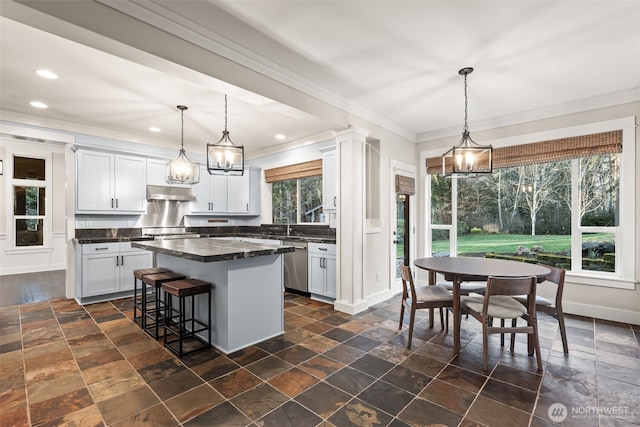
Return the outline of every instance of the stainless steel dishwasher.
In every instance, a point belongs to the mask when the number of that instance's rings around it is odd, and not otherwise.
[[[300,292],[308,293],[308,265],[307,242],[292,241],[284,241],[283,245],[288,246],[292,246],[296,248],[294,252],[289,252],[284,254],[284,284],[285,288]]]

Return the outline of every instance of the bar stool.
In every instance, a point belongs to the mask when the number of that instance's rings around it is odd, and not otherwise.
[[[151,302],[152,308],[149,307],[149,301],[145,300],[143,317],[145,318],[143,330],[156,339],[159,339],[159,330],[162,323],[163,313],[163,302],[161,296],[161,288],[164,283],[177,280],[183,279],[187,276],[170,271],[160,273],[145,275],[142,279],[143,285],[145,286],[144,293],[146,296],[147,286],[152,287],[155,291],[154,298]]]
[[[134,279],[134,306],[133,321],[140,324],[141,327],[144,328],[146,297],[146,287],[143,282],[141,285],[141,295],[138,297],[137,285],[138,281],[142,282],[143,276],[153,274],[165,272],[169,272],[171,270],[164,268],[147,268],[143,269],[137,269],[133,271]],[[138,321],[137,311],[140,311],[141,314]]]
[[[197,279],[186,279],[162,283],[162,288],[164,292],[164,346],[180,358],[187,354],[211,347],[211,284]],[[208,324],[195,318],[195,295],[206,294]],[[203,345],[184,352],[184,341],[189,338],[196,340]],[[186,298],[191,296],[189,317],[187,319],[186,306]],[[174,308],[172,304],[172,297],[178,297],[178,309]],[[207,341],[196,334],[207,330]],[[177,337],[171,341],[167,339],[170,334]]]

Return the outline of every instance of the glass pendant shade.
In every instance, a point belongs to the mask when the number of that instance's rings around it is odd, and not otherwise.
[[[185,106],[180,105],[176,107],[181,111],[181,148],[177,158],[169,161],[166,166],[166,182],[169,184],[195,184],[199,182],[200,178],[200,170],[199,163],[195,162],[188,158],[183,147],[184,142],[184,110],[189,109]]]
[[[209,174],[244,175],[244,147],[235,145],[231,140],[227,128],[227,97],[225,94],[225,128],[222,136],[220,140],[214,144],[210,143],[207,144],[207,170]]]
[[[472,67],[467,67],[460,70],[459,74],[464,76],[465,80],[464,92],[465,100],[465,115],[462,139],[458,144],[443,154],[442,159],[442,168],[444,176],[450,178],[459,178],[476,177],[482,174],[488,174],[492,173],[492,145],[486,146],[475,143],[471,138],[468,130],[467,117],[467,75],[473,71]]]

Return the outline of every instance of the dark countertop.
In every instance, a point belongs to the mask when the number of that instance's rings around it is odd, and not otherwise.
[[[73,239],[79,244],[105,243],[116,242],[126,242],[145,241],[149,241],[153,240],[153,237],[148,237],[136,236],[132,237],[126,236],[121,236],[117,237],[97,237],[77,238]]]
[[[254,238],[271,239],[284,241],[301,242],[321,243],[332,244],[336,244],[336,239],[328,236],[311,236],[289,235],[262,234],[244,233],[235,233],[233,237],[243,237]],[[107,237],[94,236],[92,237],[75,238],[74,240],[79,244],[107,243],[114,242],[126,242],[149,241],[154,240],[153,237],[145,236],[129,236]],[[202,237],[209,238],[224,237],[222,236],[209,236],[203,233]]]
[[[291,246],[281,246],[211,238],[190,238],[185,239],[176,239],[145,241],[138,241],[132,242],[132,246],[137,248],[144,249],[163,254],[196,261],[203,262],[212,262],[278,254],[295,251],[295,248]]]

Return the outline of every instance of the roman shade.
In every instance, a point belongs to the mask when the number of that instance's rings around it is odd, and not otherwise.
[[[395,186],[397,194],[410,195],[415,195],[415,182],[414,178],[404,176],[400,175],[396,175],[395,180]]]
[[[314,176],[321,176],[323,166],[322,159],[316,160],[279,167],[265,170],[265,179],[266,183],[270,183],[294,179],[297,179]]]
[[[494,148],[493,159],[493,169],[561,161],[590,156],[618,153],[622,152],[622,130],[607,132],[519,145],[498,148]],[[442,157],[426,158],[427,174],[442,174]]]

